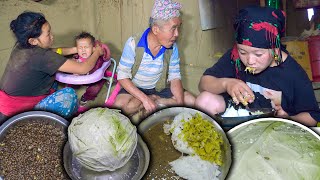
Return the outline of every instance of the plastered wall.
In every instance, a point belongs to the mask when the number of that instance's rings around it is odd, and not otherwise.
[[[108,44],[112,52],[112,56],[118,61],[120,57],[123,46],[128,37],[134,34],[144,31],[148,26],[148,21],[154,1],[150,0],[44,0],[38,3],[30,0],[0,0],[0,75],[1,77],[5,67],[15,40],[9,29],[9,24],[17,15],[26,10],[35,11],[44,13],[51,25],[54,34],[55,46],[71,46],[74,44],[73,39],[76,34],[84,30],[91,32],[95,37],[103,42]],[[184,88],[196,94],[198,93],[198,83],[202,74],[206,68],[212,66],[217,60],[232,44],[232,20],[236,12],[237,2],[232,0],[219,1],[217,5],[223,9],[228,9],[228,11],[221,11],[217,18],[222,18],[220,27],[213,30],[201,31],[200,16],[197,0],[176,0],[183,4],[182,15],[183,24],[180,33],[179,44],[181,59],[181,66]]]
[[[153,4],[153,0],[48,0],[44,0],[39,3],[28,0],[1,0],[0,3],[0,70],[0,75],[2,75],[15,40],[9,29],[9,24],[17,15],[26,10],[35,11],[44,13],[51,25],[54,34],[55,46],[73,46],[73,37],[80,31],[85,30],[94,34],[96,38],[109,45],[111,49],[113,57],[117,60],[120,58],[123,45],[129,36],[144,31],[148,26],[148,21]],[[202,74],[205,69],[213,64],[224,51],[231,46],[232,38],[232,17],[236,10],[236,4],[232,4],[231,0],[218,5],[222,7],[229,6],[234,7],[222,13],[220,18],[225,18],[220,28],[213,30],[201,31],[200,18],[198,5],[198,1],[180,0],[183,5],[182,14],[183,25],[180,32],[179,44],[184,87],[190,91],[196,94],[198,93],[197,85]]]

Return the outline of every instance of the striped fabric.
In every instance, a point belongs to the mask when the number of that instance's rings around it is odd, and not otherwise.
[[[136,43],[134,37],[130,37],[125,44],[121,58],[117,69],[118,75],[118,80],[129,78],[133,80],[132,81],[137,87],[145,89],[151,89],[156,87],[156,82],[160,79],[164,64],[164,53],[166,49],[164,46],[154,58],[148,48],[146,39],[147,35],[151,28],[148,28],[144,33],[141,38],[138,44],[145,48],[145,52],[144,52],[140,66],[137,72],[133,78],[132,75],[132,68],[135,62],[136,51]],[[177,43],[174,43],[171,57],[170,58],[169,66],[168,77],[167,81],[170,81],[174,79],[181,79],[180,68],[180,59],[178,51]]]

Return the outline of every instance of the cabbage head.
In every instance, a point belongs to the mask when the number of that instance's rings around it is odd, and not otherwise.
[[[264,180],[316,180],[320,180],[320,140],[315,135],[295,124],[279,121],[259,121],[228,132],[233,148],[233,164],[228,176],[228,180]]]
[[[134,153],[137,143],[137,134],[136,127],[132,125],[129,119],[118,111],[106,108],[94,108],[74,118],[68,128],[68,140],[73,154],[83,167],[96,171],[104,171],[106,170],[113,171],[125,165]]]

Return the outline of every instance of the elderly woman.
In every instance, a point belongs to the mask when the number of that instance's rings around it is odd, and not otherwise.
[[[236,42],[233,48],[226,53],[219,61],[210,68],[205,71],[199,84],[200,94],[197,98],[195,103],[197,107],[211,114],[211,115],[224,112],[230,100],[237,104],[241,103],[252,108],[275,108],[277,117],[288,118],[310,126],[315,125],[317,121],[320,121],[320,112],[313,90],[312,85],[306,73],[301,67],[288,53],[279,40],[284,35],[285,27],[285,15],[281,10],[265,7],[257,7],[253,6],[241,10],[234,25],[236,33]]]
[[[115,106],[121,108],[128,115],[134,114],[139,110],[143,108],[149,113],[155,110],[160,104],[166,106],[187,104],[185,105],[193,106],[195,98],[189,93],[184,91],[181,81],[180,66],[180,59],[176,42],[179,35],[179,29],[181,24],[180,13],[181,5],[171,0],[156,0],[152,12],[150,20],[150,27],[146,29],[143,33],[130,37],[127,41],[124,47],[117,71],[118,73],[118,80],[123,88],[116,99]],[[158,86],[163,79],[170,83],[170,88],[165,86],[166,82]],[[156,86],[160,88],[160,91],[156,90]],[[168,65],[168,76],[166,79],[167,71]]]

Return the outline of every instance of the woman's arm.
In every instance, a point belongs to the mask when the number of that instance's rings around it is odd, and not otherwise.
[[[281,105],[282,99],[282,93],[281,91],[267,90],[264,92],[264,96],[269,99],[271,100],[273,108],[276,110],[276,117],[291,119],[293,120],[301,123],[308,126],[314,126],[318,123],[317,122],[308,112],[301,112],[295,115],[291,116],[289,116],[287,112],[283,109]]]
[[[209,75],[205,75],[201,77],[200,82],[198,86],[200,92],[207,91],[214,94],[220,94],[227,91],[225,85],[226,87],[226,81],[228,81],[227,78],[217,78],[213,76]]]
[[[101,56],[102,56],[104,52],[100,46],[96,46],[95,50],[91,56],[84,62],[80,63],[81,62],[77,62],[71,59],[67,59],[67,61],[57,70],[64,72],[78,74],[87,74],[94,66],[100,55]]]
[[[201,92],[205,91],[218,95],[226,92],[232,97],[233,101],[237,104],[240,102],[245,105],[254,101],[254,95],[252,91],[244,81],[234,78],[217,78],[213,76],[208,75],[204,75],[201,79],[199,85],[199,91]]]
[[[75,47],[63,47],[61,48],[52,48],[52,51],[56,52],[59,51],[61,52],[61,54],[59,53],[61,55],[67,56],[68,55],[76,54],[77,52],[77,48]]]
[[[311,117],[310,113],[306,112],[302,112],[294,116],[291,116],[290,118],[295,121],[299,122],[307,126],[316,126],[317,122],[316,120]]]
[[[210,92],[214,94],[220,94],[226,92],[230,95],[233,96],[237,96],[239,93],[244,94],[245,92],[253,96],[253,92],[252,91],[246,84],[246,83],[241,80],[234,78],[217,78],[213,76],[207,75],[205,75],[201,77],[199,85],[199,92],[206,91]]]
[[[295,121],[305,125],[308,126],[316,126],[317,122],[310,114],[311,113],[306,112],[302,112],[298,114],[291,116],[290,116],[283,110],[281,106],[275,106],[276,113],[276,117],[286,118],[287,119],[291,119]]]

